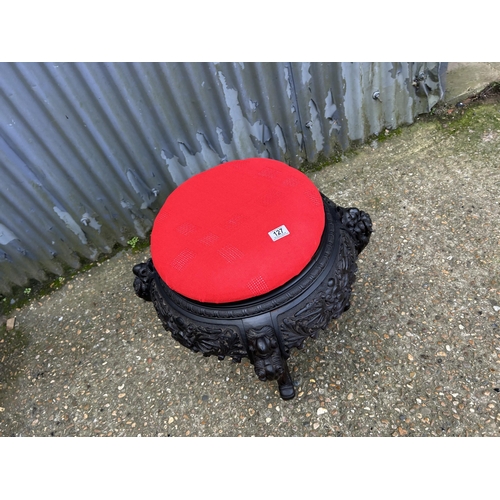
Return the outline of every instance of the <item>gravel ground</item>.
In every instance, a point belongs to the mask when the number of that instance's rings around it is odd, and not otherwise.
[[[424,120],[363,147],[342,162],[309,174],[317,186],[339,205],[359,207],[371,214],[375,231],[361,258],[351,309],[302,349],[293,353],[288,363],[299,386],[295,400],[280,400],[275,382],[260,383],[248,361],[236,364],[194,354],[173,341],[163,329],[152,304],[138,299],[133,292],[131,266],[150,257],[148,252],[125,251],[66,282],[62,288],[9,314],[16,317],[16,329],[0,333],[0,436],[500,436],[500,157],[500,104],[494,101],[469,108],[442,109],[435,120]]]

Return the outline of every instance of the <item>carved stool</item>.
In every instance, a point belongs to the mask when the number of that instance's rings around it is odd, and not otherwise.
[[[302,349],[306,337],[316,338],[320,330],[348,309],[358,255],[369,242],[372,227],[369,215],[355,208],[342,209],[321,194],[307,176],[283,163],[271,159],[253,158],[225,163],[192,177],[172,192],[156,217],[151,236],[151,260],[134,266],[134,289],[138,296],[153,303],[165,329],[181,344],[206,356],[215,355],[221,360],[230,355],[235,363],[248,356],[260,380],[277,380],[281,397],[289,400],[296,395],[286,361],[292,348]]]

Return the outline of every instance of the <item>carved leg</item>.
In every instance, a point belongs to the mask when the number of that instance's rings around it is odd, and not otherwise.
[[[292,378],[289,371],[286,360],[282,358],[283,373],[278,379],[278,384],[281,398],[285,400],[291,399],[295,397],[295,391]]]
[[[293,381],[289,372],[286,361],[281,354],[273,328],[269,326],[265,326],[260,328],[251,328],[247,333],[249,357],[260,380],[264,381],[269,380],[277,380],[281,397],[286,400],[295,397],[295,391],[293,385]]]

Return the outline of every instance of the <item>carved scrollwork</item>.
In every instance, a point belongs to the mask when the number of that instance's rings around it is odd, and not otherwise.
[[[350,307],[350,298],[357,268],[355,261],[357,256],[352,240],[341,232],[339,252],[336,264],[332,270],[332,274],[324,284],[320,286],[310,300],[292,315],[283,319],[279,327],[285,342],[287,353],[294,347],[302,350],[305,339],[309,337],[316,339],[320,330],[324,330],[332,320],[337,318]]]
[[[206,326],[199,323],[194,323],[190,321],[185,317],[172,309],[161,295],[158,290],[156,281],[152,280],[150,289],[151,291],[151,298],[165,329],[171,332],[172,338],[180,343],[194,352],[200,352],[205,356],[215,355],[221,360],[230,355],[234,361],[240,362],[247,354],[242,344],[238,333],[236,329],[228,326]]]
[[[250,358],[254,366],[255,372],[261,381],[272,380],[276,380],[283,375],[284,371],[283,362],[278,344],[272,327],[268,326],[264,326],[260,328],[250,328],[247,333],[248,347]]]

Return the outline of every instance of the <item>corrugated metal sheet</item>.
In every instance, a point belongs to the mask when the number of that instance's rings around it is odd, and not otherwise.
[[[23,286],[32,278],[41,281],[47,280],[46,272],[61,275],[64,267],[79,268],[82,256],[94,261],[99,254],[109,252],[116,243],[125,244],[132,235],[146,236],[152,225],[156,212],[173,189],[192,175],[225,161],[256,156],[276,158],[296,167],[347,149],[354,142],[361,142],[385,129],[411,123],[416,115],[428,111],[444,95],[443,78],[446,63],[48,63],[1,63],[0,71],[0,293],[9,294],[13,284]]]

